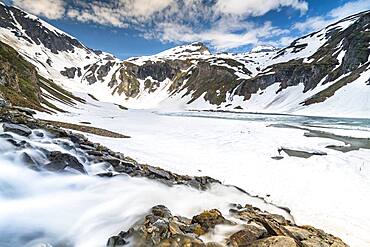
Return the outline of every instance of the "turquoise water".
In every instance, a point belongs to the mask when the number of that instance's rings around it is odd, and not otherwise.
[[[258,122],[291,124],[300,125],[304,125],[309,126],[309,125],[325,127],[326,126],[331,127],[335,126],[344,128],[349,127],[354,128],[352,127],[370,128],[370,119],[362,118],[343,118],[323,117],[307,116],[291,115],[279,114],[257,113],[247,113],[225,112],[196,111],[186,111],[184,112],[156,112],[156,114],[161,115],[167,116],[186,117],[209,118],[218,119],[223,119],[245,121],[251,121]]]

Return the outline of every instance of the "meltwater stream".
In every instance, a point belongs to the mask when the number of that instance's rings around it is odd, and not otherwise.
[[[77,148],[69,141],[61,139],[54,139],[45,132],[34,130],[29,139],[12,133],[0,136],[0,247],[33,246],[84,246],[88,247],[105,246],[108,238],[123,230],[127,230],[153,206],[160,204],[166,205],[174,214],[190,217],[206,209],[217,208],[227,215],[229,203],[251,204],[274,213],[284,214],[284,211],[265,203],[261,200],[249,196],[235,189],[219,185],[215,185],[207,191],[200,191],[184,186],[176,186],[170,187],[155,181],[142,178],[133,178],[126,176],[119,176],[112,178],[101,178],[93,174],[110,168],[103,164],[91,166],[85,157],[83,151]],[[83,164],[89,175],[82,175],[74,172],[62,174],[53,173],[45,171],[36,171],[28,168],[23,155],[25,153],[39,162],[46,162],[44,152],[56,150],[73,155]]]

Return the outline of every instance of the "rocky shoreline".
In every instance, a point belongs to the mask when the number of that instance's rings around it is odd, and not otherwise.
[[[209,177],[194,177],[175,174],[157,167],[139,163],[121,153],[113,151],[97,143],[90,142],[85,136],[61,128],[48,121],[39,120],[32,117],[33,111],[22,108],[6,107],[0,109],[0,122],[3,122],[5,127],[3,127],[5,131],[12,132],[25,137],[30,136],[33,130],[42,129],[51,134],[54,139],[62,138],[70,141],[72,143],[61,143],[61,145],[70,145],[69,149],[78,149],[80,155],[83,159],[88,161],[92,164],[97,163],[104,163],[112,168],[108,171],[97,175],[103,177],[110,177],[124,175],[128,175],[132,177],[143,177],[161,182],[167,185],[187,185],[198,189],[205,190],[211,183],[221,183]],[[42,150],[51,161],[57,160],[59,164],[54,167],[49,167],[44,164],[38,164],[35,160],[32,167],[39,169],[43,169],[61,172],[69,168],[85,173],[81,171],[82,164],[68,154],[56,154],[53,152],[47,152],[47,150]],[[16,144],[7,134],[3,134],[2,137],[13,143],[19,148],[30,146],[26,140]],[[123,134],[121,138],[127,138]]]
[[[220,211],[216,209],[212,209],[195,216],[191,219],[180,216],[173,216],[168,208],[162,205],[157,205],[151,209],[150,213],[142,220],[133,226],[127,231],[123,231],[109,239],[107,245],[109,247],[115,247],[127,245],[136,246],[150,246],[165,247],[169,246],[219,247],[225,246],[238,247],[322,247],[332,246],[333,247],[343,247],[348,246],[340,239],[315,228],[310,226],[298,226],[286,219],[282,216],[261,211],[261,210],[250,205],[230,205],[230,218],[224,217]],[[216,242],[212,241],[212,235],[220,235],[221,233],[224,240]],[[227,231],[222,231],[223,226]],[[208,237],[211,241],[205,241]]]
[[[117,235],[110,238],[107,242],[107,246],[114,247],[126,245],[137,246],[250,246],[258,247],[267,246],[325,246],[337,247],[346,246],[340,239],[309,226],[299,226],[279,215],[271,214],[249,205],[231,205],[227,216],[222,214],[218,209],[212,209],[195,216],[191,219],[180,216],[174,216],[169,209],[161,205],[153,207],[147,215],[129,229],[125,229]],[[22,154],[21,160],[30,168],[39,171],[85,174],[94,175],[107,178],[121,176],[141,177],[151,179],[165,184],[169,186],[180,185],[189,186],[199,190],[205,190],[215,183],[221,184],[221,182],[209,177],[194,177],[175,174],[157,167],[139,163],[121,153],[113,151],[99,144],[91,142],[83,135],[77,134],[46,121],[33,118],[34,112],[24,108],[4,106],[0,110],[0,121],[3,127],[3,132],[0,137]],[[76,156],[66,152],[45,149],[42,145],[38,145],[31,138],[42,138],[48,135],[49,141],[67,150],[71,150]],[[105,172],[92,174],[86,169],[87,165],[98,165],[104,167]],[[21,150],[32,149],[41,155],[33,155]],[[223,227],[228,227],[228,231],[220,231]],[[221,240],[214,237],[221,234]]]

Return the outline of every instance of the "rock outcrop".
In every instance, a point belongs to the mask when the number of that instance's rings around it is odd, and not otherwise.
[[[115,247],[127,245],[140,247],[149,246],[163,247],[168,246],[185,246],[208,247],[228,246],[235,247],[316,247],[322,246],[343,247],[348,246],[340,239],[313,227],[309,226],[298,226],[287,220],[282,216],[264,212],[250,205],[231,205],[228,220],[216,209],[205,211],[191,219],[180,216],[173,216],[169,209],[162,205],[158,205],[153,207],[148,215],[142,220],[126,231],[121,232],[117,235],[110,238],[107,243],[107,247]],[[224,241],[218,242],[208,242],[204,239],[209,239],[211,235],[218,234],[215,226],[234,226],[235,229],[233,233],[224,234]],[[207,234],[207,238],[201,237]]]

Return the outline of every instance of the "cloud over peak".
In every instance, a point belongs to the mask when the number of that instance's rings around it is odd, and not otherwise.
[[[59,19],[63,17],[65,13],[65,10],[66,4],[64,0],[14,0],[13,3],[14,5],[19,7],[25,10],[26,11],[36,15],[44,16],[50,19]]]
[[[255,0],[88,0],[11,0],[13,4],[31,13],[53,19],[67,18],[84,23],[93,23],[118,28],[128,28],[134,30],[138,35],[147,39],[153,39],[165,42],[190,42],[201,41],[220,51],[242,47],[246,45],[267,44],[278,46],[286,45],[299,35],[319,29],[346,16],[365,9],[370,9],[370,0],[352,0],[328,12],[324,15],[305,17],[309,9],[308,0],[271,0],[267,1]],[[291,13],[298,13],[299,18],[305,20],[292,24],[290,30],[287,26],[283,28],[278,23],[262,18],[271,11],[280,11],[287,7]],[[262,20],[256,21],[256,17]]]

